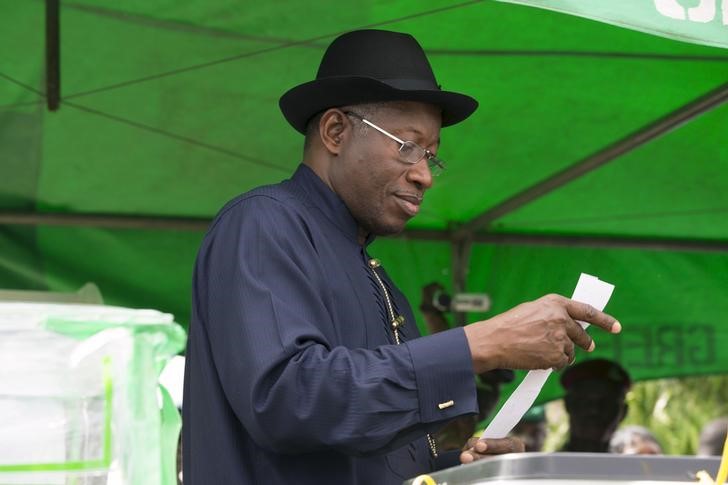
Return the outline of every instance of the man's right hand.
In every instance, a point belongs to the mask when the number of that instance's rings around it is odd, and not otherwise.
[[[590,305],[574,301],[559,295],[550,294],[531,302],[524,303],[490,319],[468,325],[464,328],[472,356],[475,373],[480,373],[497,368],[522,369],[562,369],[574,360],[575,344],[588,351],[592,351],[594,347],[593,340],[576,320],[580,320],[599,327],[612,333],[619,333],[622,325],[613,317],[596,309]]]
[[[510,453],[521,453],[525,451],[525,447],[524,443],[520,438],[514,437],[508,437],[499,439],[471,437],[467,442],[459,458],[461,463],[465,464],[495,455]]]

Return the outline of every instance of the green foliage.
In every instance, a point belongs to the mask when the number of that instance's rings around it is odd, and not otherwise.
[[[694,455],[697,451],[699,435],[702,428],[706,423],[718,417],[728,416],[728,375],[654,380],[636,383],[626,397],[629,407],[628,413],[622,425],[641,425],[650,430],[659,441],[665,454],[674,455]],[[557,451],[566,440],[568,433],[568,416],[563,407],[562,401],[556,401],[547,405],[548,427],[548,434],[543,451]]]
[[[699,434],[702,428],[708,421],[721,416],[728,416],[728,376],[701,377],[657,380],[637,383],[627,397],[630,408],[623,424],[635,424],[644,426],[653,432],[661,444],[665,454],[693,455],[697,452]]]
[[[547,423],[547,435],[544,443],[543,450],[547,452],[559,451],[565,443],[568,436],[569,420],[562,399],[550,402],[546,405]]]

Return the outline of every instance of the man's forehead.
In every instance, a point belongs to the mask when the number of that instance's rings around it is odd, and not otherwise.
[[[401,133],[410,133],[415,135],[420,138],[425,137],[431,137],[433,133],[427,133],[423,131],[417,127],[413,125],[401,125],[397,127],[397,131]],[[439,143],[440,139],[439,132],[439,128],[437,131],[436,142]]]
[[[425,133],[411,126],[410,127],[398,128],[393,130],[396,135],[406,141],[411,141],[416,143],[425,148],[436,150],[440,145],[440,136],[439,129],[432,133]]]
[[[400,132],[408,132],[423,136],[432,136],[433,132],[437,132],[439,142],[439,132],[441,128],[441,117],[439,108],[423,103],[403,102],[403,103],[385,107],[377,112],[375,116],[376,120],[385,123],[392,123],[392,128]]]

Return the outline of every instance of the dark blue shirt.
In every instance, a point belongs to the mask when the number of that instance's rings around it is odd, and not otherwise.
[[[395,346],[382,291],[367,265],[370,255],[357,241],[357,224],[342,201],[309,167],[301,165],[291,179],[275,185],[258,188],[229,202],[214,220],[199,250],[193,281],[193,310],[187,351],[183,411],[184,481],[190,485],[227,484],[399,484],[405,479],[433,470],[425,435],[457,416],[478,411],[471,359],[464,333],[460,328],[425,337],[419,335],[410,305],[381,268],[377,269],[392,298],[395,312],[404,316],[403,343]],[[437,404],[454,401],[442,410]]]

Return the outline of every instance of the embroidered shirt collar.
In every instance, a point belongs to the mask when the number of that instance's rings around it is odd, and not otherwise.
[[[358,239],[359,225],[352,215],[345,203],[311,168],[301,163],[291,178],[291,180],[304,189],[307,195],[308,202],[316,207],[335,225],[349,238],[358,244]],[[365,248],[375,239],[375,235],[369,234],[364,244]]]

